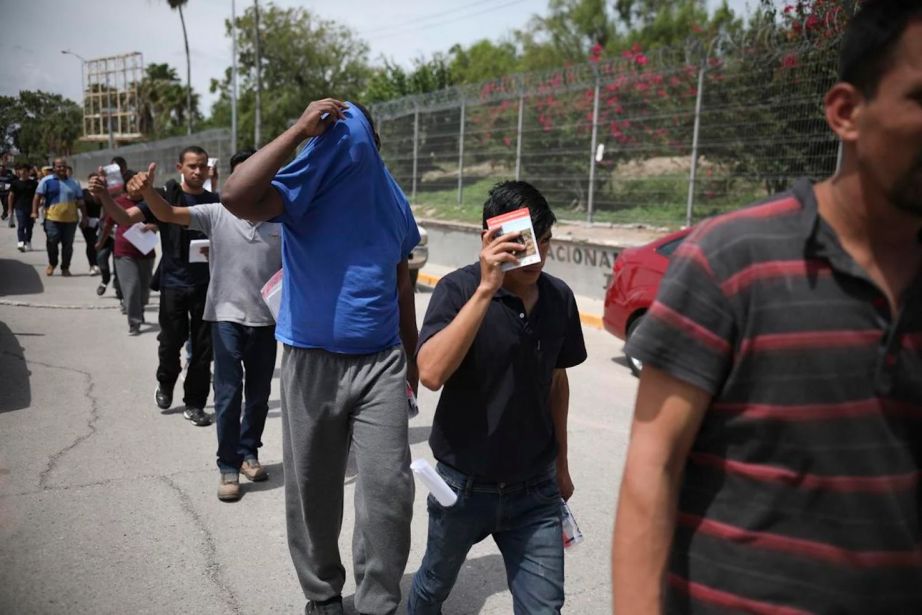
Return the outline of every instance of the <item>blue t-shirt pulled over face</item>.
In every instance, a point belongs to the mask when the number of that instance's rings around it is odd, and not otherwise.
[[[371,127],[360,110],[350,105],[344,112],[346,118],[330,126],[324,134],[312,140],[272,181],[284,203],[284,213],[272,221],[282,223],[283,293],[276,331],[279,341],[296,347],[321,349],[342,354],[373,354],[400,344],[396,269],[421,239],[407,199],[386,168],[376,148]]]

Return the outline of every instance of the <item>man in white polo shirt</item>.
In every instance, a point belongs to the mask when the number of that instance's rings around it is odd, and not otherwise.
[[[259,293],[263,284],[282,267],[280,224],[266,222],[254,223],[237,218],[217,202],[192,207],[176,207],[165,201],[153,187],[155,165],[151,164],[148,172],[136,174],[129,183],[129,188],[140,192],[154,215],[163,222],[177,224],[203,233],[209,237],[208,257],[211,279],[207,294],[203,320],[211,322],[214,353],[214,388],[218,445],[217,463],[221,473],[217,497],[224,502],[240,499],[239,471],[252,481],[262,481],[268,477],[258,460],[257,454],[268,411],[268,401],[276,359],[275,320]],[[250,150],[237,153],[230,159],[231,169],[254,153]]]

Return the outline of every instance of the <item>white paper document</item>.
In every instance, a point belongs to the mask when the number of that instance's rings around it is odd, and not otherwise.
[[[195,239],[190,240],[189,257],[189,263],[195,263],[199,262],[208,263],[208,249],[210,246],[210,241],[206,239]]]
[[[158,241],[156,233],[144,230],[144,223],[138,222],[125,231],[124,237],[143,254],[148,254],[155,248]]]
[[[273,317],[277,322],[279,312],[283,285],[282,280],[283,274],[283,270],[279,269],[264,285],[261,290],[261,295],[264,301],[269,308]]]

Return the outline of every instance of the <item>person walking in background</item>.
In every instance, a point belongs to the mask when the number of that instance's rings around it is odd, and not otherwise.
[[[149,299],[151,277],[156,254],[154,250],[144,254],[125,237],[126,231],[139,221],[143,222],[142,232],[154,232],[158,230],[157,221],[138,191],[120,192],[114,195],[110,195],[104,175],[94,175],[89,181],[88,189],[99,201],[111,219],[117,225],[114,243],[115,266],[122,292],[122,303],[124,312],[127,316],[130,336],[136,336],[141,333],[140,326],[145,322],[143,311]],[[108,232],[104,225],[103,232]]]
[[[15,226],[15,216],[13,208],[9,203],[10,190],[13,182],[16,178],[16,174],[9,168],[8,163],[7,156],[3,155],[0,159],[0,203],[2,203],[2,217],[0,217],[3,221],[7,221],[7,225],[11,228]]]
[[[81,230],[85,241],[85,252],[88,263],[90,276],[97,275],[101,272],[97,262],[97,254],[96,247],[97,239],[100,228],[101,204],[91,192],[87,189],[83,189],[83,199],[86,210],[87,219],[87,223],[81,226]],[[98,174],[94,172],[89,174],[88,179],[88,183]]]
[[[412,615],[439,615],[470,549],[491,535],[502,553],[515,614],[559,613],[564,603],[564,563],[560,501],[569,499],[574,490],[567,461],[567,426],[569,387],[566,369],[582,363],[587,356],[577,307],[573,293],[563,281],[542,272],[556,219],[543,195],[528,183],[508,181],[493,187],[483,209],[482,251],[478,262],[444,276],[435,287],[419,336],[418,362],[421,383],[434,391],[443,387],[430,436],[430,445],[438,463],[437,470],[459,497],[452,507],[444,507],[432,497],[428,498],[429,524],[426,553],[414,578],[407,610]],[[516,233],[499,236],[500,229],[487,230],[487,219],[528,207],[541,261],[504,272],[502,265],[518,263],[514,253],[523,248]]]
[[[82,227],[88,224],[82,189],[76,181],[67,177],[67,166],[65,158],[59,158],[54,161],[54,174],[46,176],[39,182],[33,202],[32,218],[38,218],[40,208],[45,207],[44,225],[48,258],[48,265],[45,270],[46,276],[52,276],[59,262],[59,249],[60,252],[61,276],[71,276],[70,267],[73,251],[74,238],[78,224]]]
[[[800,179],[788,193],[702,223],[675,252],[656,299],[625,350],[643,362],[629,448],[619,497],[612,552],[614,613],[638,615],[666,613],[922,613],[922,173],[922,4],[917,0],[865,0],[848,25],[840,49],[839,80],[824,95],[825,118],[844,148],[841,168],[834,176],[815,185]]]
[[[379,157],[379,138],[368,113],[359,106],[328,99],[311,103],[293,126],[238,167],[223,186],[222,201],[232,214],[255,222],[267,220],[282,223],[284,288],[275,336],[284,343],[281,369],[284,469],[289,550],[311,613],[343,614],[341,592],[346,578],[339,551],[346,459],[351,446],[358,464],[353,559],[356,584],[355,605],[359,613],[395,613],[400,601],[400,583],[409,553],[414,484],[409,468],[407,380],[416,389],[416,366],[410,361],[417,341],[414,299],[406,257],[420,239],[408,202]],[[286,167],[281,169],[304,139],[315,137]]]
[[[31,215],[34,196],[38,185],[38,181],[30,177],[30,165],[22,163],[16,166],[17,177],[12,180],[7,202],[11,215],[15,215],[17,220],[17,249],[21,252],[30,251],[33,232],[34,221]]]

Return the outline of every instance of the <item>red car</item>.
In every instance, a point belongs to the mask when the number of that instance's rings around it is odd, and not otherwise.
[[[604,305],[603,323],[606,330],[621,339],[627,341],[640,323],[644,314],[655,299],[660,282],[668,267],[670,256],[692,230],[687,228],[668,235],[642,246],[623,250],[614,261],[611,281],[606,293]],[[640,361],[625,354],[631,371],[638,376],[643,365]]]

